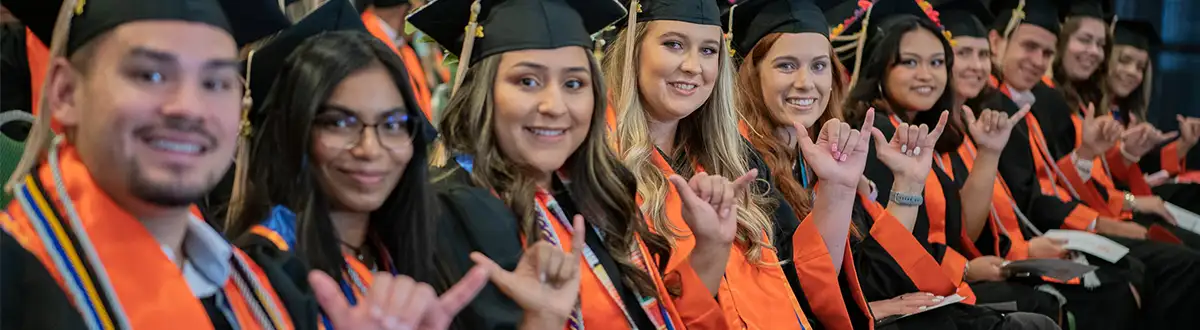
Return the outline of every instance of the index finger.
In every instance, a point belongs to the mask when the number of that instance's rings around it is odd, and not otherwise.
[[[1019,111],[1009,118],[1011,124],[1016,124],[1022,119],[1029,113],[1031,109],[1031,105],[1027,104],[1019,109]]]
[[[438,299],[438,304],[447,315],[452,317],[464,308],[467,304],[471,302],[474,298],[488,282],[488,267],[481,264],[476,264],[455,284],[441,295]]]
[[[581,215],[575,215],[573,219],[572,240],[572,249],[571,254],[576,258],[573,260],[577,260],[582,256],[582,252],[586,243],[586,234],[584,217]]]
[[[932,141],[937,141],[940,137],[944,130],[948,119],[949,111],[943,111],[940,116],[937,124],[934,129],[930,132],[929,136],[932,137]]]
[[[874,122],[875,113],[875,109],[872,107],[867,110],[862,126],[860,126],[860,131],[865,131],[868,127],[872,127]]]

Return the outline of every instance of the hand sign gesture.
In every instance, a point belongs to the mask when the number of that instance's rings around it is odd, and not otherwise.
[[[1090,160],[1098,155],[1102,154],[1114,146],[1123,133],[1123,129],[1120,123],[1109,116],[1104,116],[1096,117],[1094,104],[1089,103],[1084,110],[1084,116],[1082,126],[1082,142],[1081,146],[1077,152],[1077,156],[1082,160]]]
[[[1181,115],[1177,115],[1177,119],[1179,123],[1179,128],[1180,136],[1178,149],[1181,156],[1185,154],[1200,141],[1200,118],[1195,118],[1185,117]]]
[[[1134,124],[1122,134],[1121,138],[1122,146],[1122,151],[1137,159],[1131,161],[1136,161],[1162,143],[1174,138],[1178,135],[1178,132],[1164,133],[1148,123],[1142,122]]]
[[[557,325],[561,327],[579,303],[580,281],[580,265],[586,235],[583,215],[576,215],[573,220],[573,228],[571,234],[571,251],[567,251],[546,241],[540,241],[527,248],[516,268],[511,272],[507,271],[483,254],[476,252],[471,254],[472,260],[489,270],[491,281],[502,292],[517,303],[527,313],[540,315],[563,320]]]
[[[807,130],[801,122],[795,125],[798,136],[798,143],[806,161],[818,178],[822,178],[823,182],[841,185],[854,188],[858,185],[864,169],[870,141],[872,135],[862,133],[858,130],[851,129],[850,125],[835,118],[829,120],[823,125],[820,133],[815,143],[809,139]],[[874,120],[874,109],[869,109],[866,114],[862,127],[867,128],[872,127]]]
[[[1006,115],[1005,113],[988,109],[983,111],[978,118],[974,114],[971,108],[965,105],[962,108],[969,133],[973,140],[980,149],[998,153],[1001,152],[1009,140],[1011,133],[1013,127],[1022,120],[1031,109],[1030,105],[1024,106],[1017,112],[1011,116]]]
[[[901,123],[889,143],[880,130],[872,127],[872,135],[874,135],[878,158],[892,171],[897,180],[904,179],[912,182],[923,183],[928,175],[932,164],[932,158],[936,153],[934,147],[944,130],[948,117],[949,111],[943,111],[937,124],[931,132],[925,123],[918,126]]]
[[[354,306],[350,306],[338,284],[328,275],[320,271],[312,271],[309,275],[309,281],[321,307],[336,329],[410,329],[433,330],[447,329],[456,314],[472,301],[486,283],[488,273],[487,269],[478,266],[473,268],[456,284],[439,297],[429,284],[414,281],[411,277],[402,275],[394,276],[387,273],[374,273],[374,280],[366,295]]]
[[[732,182],[723,177],[709,175],[703,172],[698,173],[688,181],[677,175],[671,175],[668,179],[676,188],[683,203],[682,216],[695,236],[698,244],[702,241],[723,244],[731,244],[735,236],[737,228],[737,201],[747,191],[749,184],[757,178],[758,173],[757,169],[752,169]]]

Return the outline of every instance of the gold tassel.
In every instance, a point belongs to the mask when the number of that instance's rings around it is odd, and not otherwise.
[[[483,37],[483,27],[478,25],[478,16],[481,11],[481,0],[474,0],[470,8],[470,13],[468,25],[467,24],[465,32],[475,31],[475,33],[464,33],[464,39],[462,49],[459,56],[459,61],[453,86],[451,93],[451,98],[458,91],[462,84],[463,79],[471,61],[471,54],[473,50],[475,39]]]
[[[235,217],[241,214],[247,197],[248,173],[249,168],[252,131],[253,127],[248,116],[253,109],[253,101],[250,88],[251,66],[255,51],[251,50],[246,61],[247,65],[242,106],[241,119],[234,166],[234,180],[225,220],[225,228],[232,228]]]
[[[863,16],[862,20],[863,20],[856,48],[854,65],[848,90],[852,90],[856,83],[860,74],[863,53],[867,40],[869,25],[869,18],[874,6],[872,5]]]

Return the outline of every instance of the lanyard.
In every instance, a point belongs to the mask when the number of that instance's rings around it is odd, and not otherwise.
[[[543,239],[555,246],[562,248],[561,241],[547,215],[547,209],[565,228],[573,228],[561,207],[550,193],[539,191],[536,200],[535,214],[538,227]],[[583,248],[583,255],[593,273],[600,281],[609,295],[622,311],[630,327],[636,329],[636,324],[616,289],[610,276],[590,246],[585,244],[581,247],[572,248]],[[674,329],[666,310],[655,298],[635,292],[636,296],[644,311],[656,329]],[[568,321],[568,326],[574,330],[584,330],[584,326],[581,308],[578,304],[574,309]],[[460,166],[469,172],[473,170],[473,158],[468,155],[461,155],[454,157]],[[634,249],[632,255],[633,261],[647,271],[652,271],[639,249]],[[603,240],[605,235],[594,227],[589,226]]]

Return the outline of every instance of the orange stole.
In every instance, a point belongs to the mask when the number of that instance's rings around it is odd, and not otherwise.
[[[352,255],[343,253],[343,258],[348,267],[356,272],[362,281],[363,286],[369,289],[373,282],[373,274],[372,270]],[[261,237],[265,238],[271,242],[281,251],[290,251],[290,247],[286,243],[281,235],[267,227],[262,225],[256,225],[251,228],[250,232]],[[363,292],[355,285],[349,285],[355,296],[355,301],[359,301],[366,296],[367,292]],[[350,283],[354,283],[347,274],[343,273],[343,281]]]
[[[745,247],[736,243],[727,262],[725,274],[721,281],[718,298],[731,328],[798,329],[802,324],[805,329],[811,328],[778,263],[778,259],[773,250],[763,250],[761,261],[767,265],[761,266],[752,264],[744,257]],[[668,272],[677,269],[690,254],[695,242],[687,225],[682,216],[682,202],[674,186],[668,186],[666,201],[667,218],[683,237],[675,241],[675,249],[666,268]],[[651,157],[654,164],[668,177],[674,173],[669,164],[657,153],[653,153]],[[793,314],[800,322],[795,322],[787,314]],[[781,302],[790,302],[790,308]],[[642,201],[640,196],[638,200],[640,205]],[[648,224],[652,220],[647,217]]]
[[[31,100],[33,109],[27,109],[36,115],[40,110],[40,99],[42,92],[42,88],[49,70],[50,56],[48,47],[26,27],[26,53],[30,74]]]
[[[196,299],[177,266],[162,251],[159,243],[138,221],[119,207],[98,187],[72,147],[66,146],[62,149],[62,163],[63,183],[81,219],[84,228],[106,272],[116,296],[133,329],[213,329],[204,306]],[[33,227],[30,217],[15,200],[7,207],[8,217],[0,215],[0,225],[41,261],[62,286],[63,280]],[[232,280],[227,280],[224,286],[226,297],[242,329],[261,329],[247,302]],[[252,262],[248,262],[252,275],[261,281],[276,306],[284,306],[270,286],[264,273]],[[49,166],[42,164],[37,173],[42,182],[55,182]],[[47,191],[55,206],[61,206],[56,191]],[[283,321],[291,328],[291,320],[283,313]],[[234,252],[249,261],[241,251],[234,247]],[[193,206],[192,213],[198,216],[200,211]]]
[[[378,39],[382,40],[390,49],[394,50],[401,59],[407,69],[411,85],[418,104],[428,120],[433,120],[432,98],[425,72],[417,56],[410,46],[406,45],[399,48],[383,28],[384,23],[374,14],[373,10],[368,9],[360,16],[370,33]]]
[[[1043,155],[1043,150],[1037,141],[1044,140],[1038,121],[1032,113],[1028,113],[1025,117],[1028,133],[1029,146],[1039,187],[1043,195],[1056,197],[1064,201],[1071,201],[1073,198],[1067,190],[1050,180],[1048,176],[1054,176],[1053,172]],[[1097,211],[1087,207],[1077,206],[1063,221],[1063,229],[1086,230],[1092,222],[1101,214]],[[990,76],[990,84],[998,89],[1007,97],[1011,99],[1011,95],[1005,84],[999,83],[995,76]],[[1074,167],[1068,157],[1063,171],[1071,170],[1074,174]]]
[[[993,251],[1000,251],[999,245],[1002,236],[1008,236],[1010,243],[1010,249],[1004,257],[1009,260],[1023,260],[1027,258],[1028,248],[1028,243],[1022,234],[1020,222],[1012,207],[1014,203],[1006,184],[997,172],[993,187],[992,210],[996,212],[989,215],[989,219],[995,216],[1000,218],[987,222],[992,231],[994,239]],[[967,135],[957,151],[959,157],[968,171],[973,170],[974,160],[973,155],[977,153],[972,139]],[[950,154],[943,155],[946,164],[950,164]],[[946,173],[953,178],[953,170]]]

